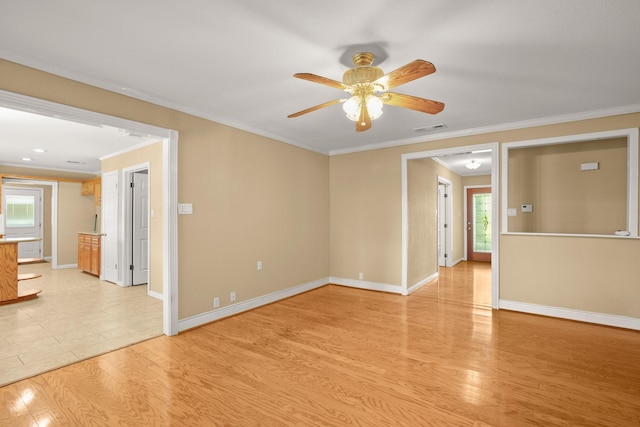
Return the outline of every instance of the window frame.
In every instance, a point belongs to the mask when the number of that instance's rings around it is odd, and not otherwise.
[[[630,238],[638,238],[638,155],[638,146],[639,132],[638,128],[629,128],[606,131],[587,133],[512,142],[502,144],[502,177],[501,196],[502,200],[501,219],[501,234],[528,235],[588,236],[601,237]],[[508,211],[509,205],[508,194],[509,184],[508,180],[509,174],[508,166],[509,152],[512,149],[552,145],[558,145],[588,141],[618,138],[627,138],[627,207],[626,218],[628,236],[620,236],[613,234],[552,233],[526,232],[509,232],[508,227]]]

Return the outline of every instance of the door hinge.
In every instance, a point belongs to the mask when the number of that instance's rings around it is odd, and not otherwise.
[[[131,188],[134,188],[135,186],[134,182],[131,182],[130,185]]]
[[[444,195],[444,198],[448,198],[448,194],[446,192]]]
[[[446,254],[444,254],[444,258],[447,258],[449,256]]]
[[[449,225],[445,223],[444,226],[444,228],[447,228],[448,226]]]
[[[130,265],[130,270],[133,271],[134,269],[134,265]]]

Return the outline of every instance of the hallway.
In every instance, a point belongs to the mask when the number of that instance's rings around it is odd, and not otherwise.
[[[491,263],[481,262],[466,261],[460,263],[453,267],[440,267],[440,276],[414,293],[416,295],[437,299],[438,301],[459,303],[481,307],[491,308]]]

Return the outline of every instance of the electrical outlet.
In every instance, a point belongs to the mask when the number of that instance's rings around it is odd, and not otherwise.
[[[213,306],[214,308],[218,308],[220,306],[220,302],[219,297],[215,297],[213,302]]]
[[[263,265],[262,261],[257,261],[257,270],[260,271],[262,270]]]
[[[230,294],[230,301],[232,302],[236,301],[236,292],[234,291],[233,290]]]

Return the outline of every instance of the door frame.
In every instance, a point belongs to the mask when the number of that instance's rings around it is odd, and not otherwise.
[[[6,91],[0,89],[0,106],[4,107],[87,124],[112,126],[129,132],[155,136],[162,141],[163,195],[163,230],[163,332],[167,335],[174,335],[178,333],[178,256],[177,197],[178,187],[177,183],[178,175],[178,142],[179,136],[177,131],[78,108]],[[57,190],[54,195],[57,199]]]
[[[14,190],[37,190],[39,195],[38,212],[40,223],[38,230],[37,236],[40,240],[38,241],[39,249],[39,254],[43,260],[44,258],[44,247],[43,243],[44,233],[44,189],[37,187],[30,188],[24,185],[20,186],[13,186],[10,184],[6,185],[3,181],[0,185],[2,185],[2,192],[1,190],[2,199],[0,203],[2,203],[2,212],[5,213],[6,204],[5,204],[7,189]],[[6,235],[8,230],[5,222],[4,234]],[[36,185],[31,181],[24,183],[30,185]],[[6,216],[2,219],[6,222]]]
[[[403,296],[409,294],[408,283],[408,212],[408,161],[416,159],[429,158],[441,156],[468,153],[469,151],[490,149],[492,161],[491,170],[491,186],[493,194],[499,194],[499,172],[500,146],[498,142],[484,144],[472,145],[410,153],[401,154],[401,167],[402,203],[401,210],[402,214],[401,273],[401,292]],[[499,241],[500,215],[497,197],[492,197],[492,221],[495,226],[492,230],[492,239],[495,243],[492,248],[492,261],[491,265],[492,277],[492,308],[499,309]]]
[[[52,187],[51,214],[51,269],[58,269],[57,236],[58,232],[57,228],[58,224],[57,216],[58,210],[58,183],[57,181],[20,178],[3,178],[0,185],[15,183],[16,184],[43,185],[48,185]]]
[[[149,176],[151,176],[151,165],[149,161],[128,167],[122,169],[124,188],[122,192],[123,218],[122,236],[121,237],[122,241],[127,242],[123,247],[123,257],[121,265],[125,266],[130,264],[133,249],[130,237],[132,233],[132,190],[129,184],[132,180],[133,174],[144,170],[148,171]],[[132,286],[132,275],[127,273],[127,268],[123,278],[123,286]],[[151,277],[149,276],[147,287],[147,294],[154,297],[161,299],[162,296],[151,291]],[[149,179],[149,203],[151,196],[151,183]],[[150,211],[148,208],[148,215],[150,215]],[[149,240],[151,245],[151,234]]]

